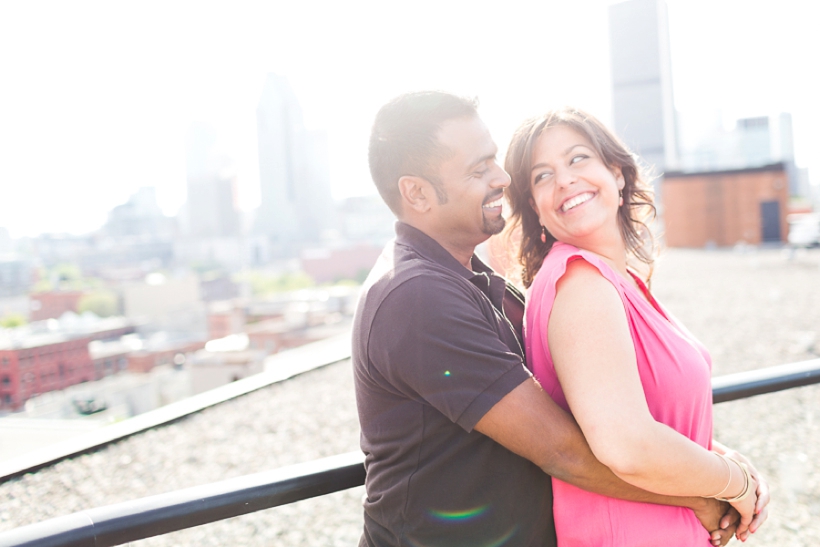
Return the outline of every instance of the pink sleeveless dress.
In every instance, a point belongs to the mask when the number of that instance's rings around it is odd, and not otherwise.
[[[621,297],[635,348],[639,373],[650,412],[657,421],[665,424],[707,449],[711,449],[712,434],[711,359],[703,346],[655,301],[651,303],[632,285],[595,254],[558,242],[552,247],[528,292],[524,337],[528,365],[545,390],[560,407],[570,411],[556,375],[548,344],[548,323],[556,294],[556,284],[565,272],[569,262],[581,258],[594,266],[611,282]],[[629,547],[670,545],[704,547],[709,545],[709,535],[690,509],[625,501],[590,493],[553,478],[555,523],[559,547]],[[644,291],[642,281],[635,278]]]

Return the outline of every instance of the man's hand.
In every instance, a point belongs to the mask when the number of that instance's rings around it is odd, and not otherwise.
[[[726,545],[732,538],[740,521],[740,516],[738,512],[727,503],[710,498],[700,498],[697,505],[692,507],[693,512],[705,529],[710,532],[710,540],[711,544],[717,547]]]

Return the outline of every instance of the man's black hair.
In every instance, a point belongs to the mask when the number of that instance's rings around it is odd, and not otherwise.
[[[447,196],[437,172],[438,166],[451,152],[438,142],[437,134],[444,122],[451,119],[477,115],[477,101],[439,91],[423,91],[404,94],[392,100],[379,110],[372,129],[369,146],[369,164],[372,178],[382,198],[397,216],[401,217],[401,198],[397,181],[403,176],[419,176],[429,181],[434,187],[440,203],[446,202]]]

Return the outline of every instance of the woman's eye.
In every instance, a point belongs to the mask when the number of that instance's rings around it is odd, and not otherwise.
[[[572,158],[570,162],[572,164],[574,164],[582,160],[587,158],[589,156],[584,155],[580,154],[582,155],[577,155]]]
[[[551,174],[550,172],[544,172],[536,175],[534,179],[534,184],[536,184],[548,178]]]

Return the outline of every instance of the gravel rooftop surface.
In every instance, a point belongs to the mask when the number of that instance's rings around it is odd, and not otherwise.
[[[214,407],[169,425],[124,440],[92,454],[78,457],[0,485],[0,531],[70,513],[338,454],[358,450],[358,429],[350,364],[346,361],[314,371]],[[715,376],[817,358],[820,353],[820,250],[800,251],[793,256],[781,249],[747,249],[743,251],[667,250],[658,262],[652,285],[654,295],[712,351]],[[820,546],[820,386],[811,386],[715,406],[715,437],[749,456],[768,478],[772,491],[769,522],[746,543],[753,546]],[[133,543],[148,546],[268,545],[339,546],[357,545],[362,523],[361,502],[363,487]]]

